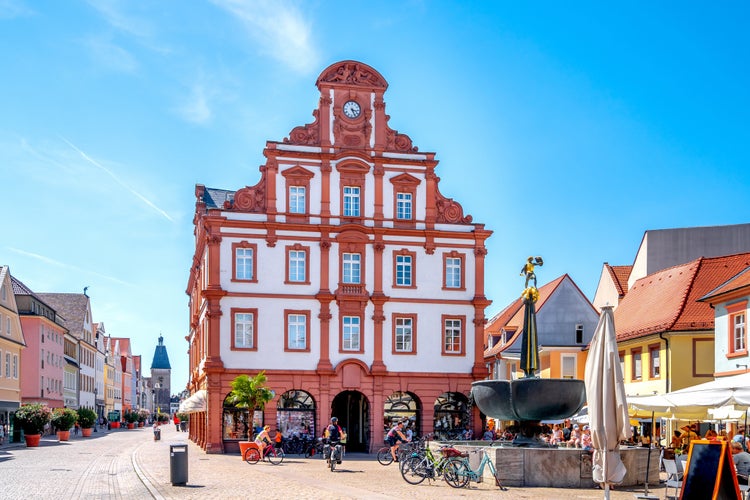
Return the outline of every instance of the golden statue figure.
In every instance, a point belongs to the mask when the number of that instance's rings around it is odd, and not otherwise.
[[[536,265],[541,266],[543,265],[543,259],[539,256],[535,257],[529,256],[526,263],[522,269],[520,275],[526,277],[525,284],[525,288],[529,288],[529,282],[532,281],[534,285],[531,285],[535,288],[537,287],[536,276],[534,270]]]

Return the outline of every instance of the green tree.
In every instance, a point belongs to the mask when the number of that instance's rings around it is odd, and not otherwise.
[[[247,408],[251,410],[260,409],[262,410],[267,402],[273,398],[274,394],[269,388],[265,386],[267,379],[265,375],[265,371],[262,371],[255,376],[243,375],[237,376],[231,383],[232,390],[228,397],[228,401],[238,408]]]

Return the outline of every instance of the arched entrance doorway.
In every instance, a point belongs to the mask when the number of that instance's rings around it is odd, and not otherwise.
[[[301,437],[315,437],[318,435],[315,425],[315,403],[311,395],[305,391],[299,390],[290,390],[281,395],[277,407],[277,428],[281,431],[284,438]]]
[[[340,393],[333,399],[331,407],[331,416],[336,416],[339,420],[339,425],[347,432],[347,440],[346,447],[347,451],[360,452],[369,452],[370,421],[369,402],[363,394],[357,391],[345,391]]]
[[[447,392],[438,397],[434,405],[434,428],[435,436],[441,440],[456,440],[461,438],[461,434],[466,425],[471,423],[470,408],[468,398],[463,394],[455,392]]]
[[[405,392],[395,392],[386,399],[384,406],[384,435],[399,421],[408,421],[408,426],[416,436],[421,436],[420,422],[421,420],[421,404],[415,395]]]

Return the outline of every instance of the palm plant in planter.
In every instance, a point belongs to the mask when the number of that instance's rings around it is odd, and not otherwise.
[[[135,425],[135,424],[138,420],[138,412],[134,410],[126,410],[124,413],[124,418],[128,425],[127,424],[128,429],[133,429]]]
[[[231,383],[232,390],[226,400],[237,408],[244,408],[249,409],[250,413],[249,417],[252,418],[253,413],[256,409],[263,410],[266,403],[274,397],[274,393],[269,388],[265,386],[267,379],[265,375],[265,371],[261,371],[256,376],[240,375],[235,378]],[[245,452],[250,443],[239,442],[241,455],[244,459]],[[248,435],[248,441],[251,436]]]
[[[51,424],[57,429],[57,434],[60,441],[66,441],[69,439],[70,429],[76,422],[78,418],[78,414],[75,410],[68,408],[56,408],[52,410]]]
[[[38,403],[22,405],[15,413],[15,421],[22,429],[26,438],[27,446],[38,446],[40,438],[45,426],[51,421],[52,413],[51,409],[45,405]]]
[[[83,407],[78,409],[78,422],[82,429],[82,435],[86,437],[91,435],[92,429],[96,422],[97,418],[97,414],[90,408]]]

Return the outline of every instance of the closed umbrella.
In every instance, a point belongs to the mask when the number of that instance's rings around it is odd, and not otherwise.
[[[631,438],[631,433],[626,396],[616,341],[612,306],[607,306],[602,309],[599,321],[592,340],[585,369],[585,382],[588,404],[589,422],[592,438],[592,446],[594,450],[592,475],[595,482],[604,483],[604,498],[609,498],[610,484],[622,482],[626,469],[619,456],[619,441]]]

